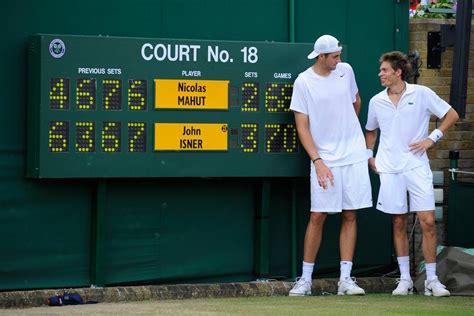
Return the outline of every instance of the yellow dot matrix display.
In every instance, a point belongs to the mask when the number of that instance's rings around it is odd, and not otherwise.
[[[95,152],[95,122],[76,122],[76,142],[75,146],[76,148],[76,152],[82,152],[84,153]]]
[[[61,152],[61,153],[69,151],[69,121],[51,121],[49,126],[48,141],[49,152]]]
[[[49,92],[50,108],[55,110],[60,109],[60,110],[69,109],[69,85],[70,81],[69,78],[50,78],[50,90]]]
[[[265,124],[265,152],[270,153],[293,153],[298,151],[297,138],[297,132],[294,124],[268,123],[270,124]]]
[[[106,79],[102,81],[103,87],[103,106],[105,110],[121,110],[122,102],[122,84],[121,80],[117,79]]]
[[[96,110],[96,79],[92,78],[86,79],[82,78],[77,80],[76,95],[76,105],[77,109],[84,110]]]
[[[101,142],[102,152],[109,153],[115,153],[121,151],[121,122],[103,122],[103,126],[101,136]]]
[[[258,152],[258,125],[254,123],[244,123],[242,124],[241,125],[241,146],[242,152],[247,153],[254,153]]]
[[[146,152],[146,123],[142,122],[128,122],[128,152]]]
[[[142,111],[147,109],[147,80],[138,80],[132,79],[128,81],[128,106],[129,110],[138,111]]]
[[[243,84],[242,89],[242,108],[241,108],[243,112],[258,112],[259,104],[259,84],[257,83],[251,82],[247,82]]]
[[[290,105],[293,88],[293,84],[289,83],[266,83],[265,94],[265,108],[267,112],[290,112]]]

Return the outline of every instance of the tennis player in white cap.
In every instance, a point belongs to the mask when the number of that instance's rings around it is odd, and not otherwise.
[[[292,99],[290,107],[294,112],[299,138],[310,159],[310,175],[311,197],[310,219],[306,228],[302,274],[296,281],[289,293],[290,296],[298,296],[311,295],[312,275],[322,238],[323,227],[328,214],[333,213],[341,213],[341,225],[339,237],[340,259],[340,279],[338,285],[338,295],[364,295],[365,291],[358,286],[351,274],[357,232],[356,209],[372,207],[372,195],[367,163],[367,152],[361,127],[358,118],[361,102],[353,70],[349,64],[341,62],[341,53],[342,47],[337,39],[330,35],[323,35],[316,40],[313,51],[308,55],[308,59],[315,59],[315,63],[299,75],[294,84]]]

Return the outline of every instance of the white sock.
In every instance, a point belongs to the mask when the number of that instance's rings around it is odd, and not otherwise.
[[[340,261],[340,280],[345,280],[350,278],[352,268],[353,264],[351,261]]]
[[[312,275],[314,267],[314,263],[308,263],[303,261],[302,274],[302,278],[310,282],[312,281]]]
[[[426,272],[426,277],[427,281],[431,281],[432,279],[436,277],[436,263],[427,263],[425,264]]]
[[[409,263],[409,256],[404,256],[400,257],[397,257],[400,273],[400,278],[409,280],[411,279]]]

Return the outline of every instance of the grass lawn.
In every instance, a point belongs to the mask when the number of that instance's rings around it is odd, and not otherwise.
[[[370,294],[366,296],[355,297],[330,295],[330,296],[290,297],[260,297],[226,298],[150,301],[123,303],[102,303],[94,305],[55,307],[43,307],[24,309],[16,309],[0,310],[0,315],[151,315],[285,315],[451,315],[474,315],[474,297],[454,297],[442,298],[426,297],[422,295],[413,295],[405,297],[396,297],[389,294]]]

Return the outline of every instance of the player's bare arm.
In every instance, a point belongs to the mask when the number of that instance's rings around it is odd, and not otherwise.
[[[459,117],[456,111],[451,108],[445,115],[442,119],[442,122],[438,128],[443,135],[457,120],[458,122]],[[416,154],[422,154],[428,149],[435,143],[432,139],[427,138],[409,145],[410,151]]]
[[[359,116],[361,105],[361,99],[359,94],[357,91],[356,98],[356,99],[354,103],[353,102],[354,109],[357,115],[358,116]]]
[[[318,183],[325,191],[327,188],[327,181],[328,179],[333,187],[334,178],[331,171],[326,165],[322,159],[316,159],[320,158],[319,154],[313,140],[312,136],[310,132],[309,123],[309,119],[307,115],[298,112],[294,112],[295,116],[295,120],[298,134],[300,141],[305,149],[311,160],[314,161]]]
[[[377,130],[373,130],[373,131],[366,130],[365,134],[365,138],[367,149],[373,150],[377,136]],[[378,173],[377,169],[375,165],[375,158],[373,157],[369,157],[368,162],[369,166],[374,172]]]

